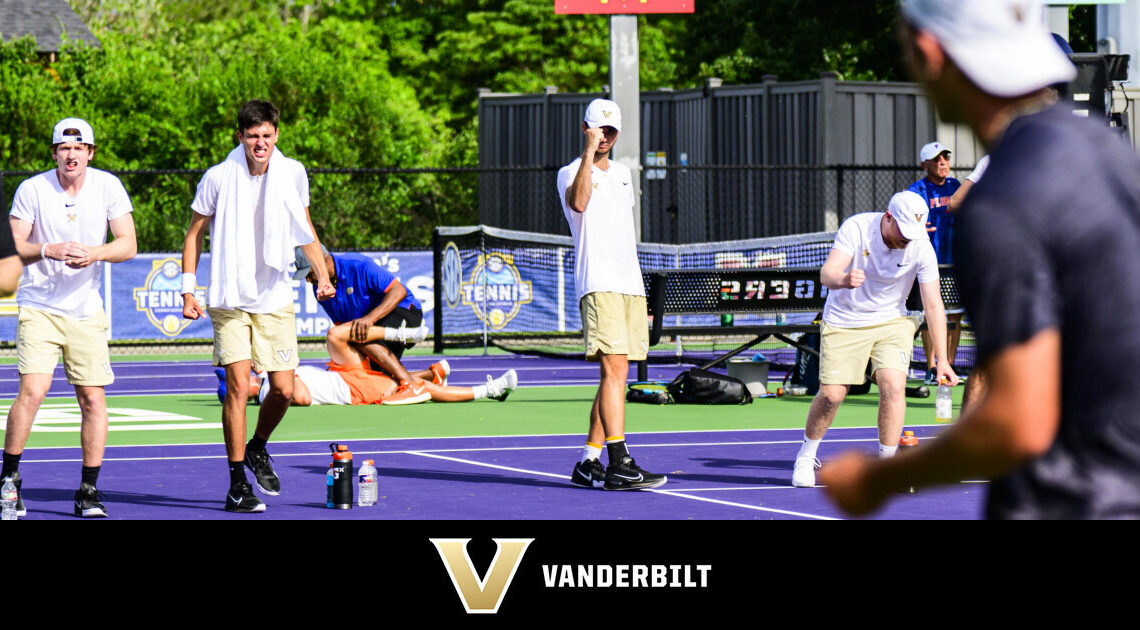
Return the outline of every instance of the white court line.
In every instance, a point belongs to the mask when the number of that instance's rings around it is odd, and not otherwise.
[[[385,442],[411,440],[474,440],[512,438],[516,439],[535,438],[566,437],[581,438],[582,432],[572,433],[483,435],[436,436],[423,436],[372,438],[363,438],[354,441]],[[626,436],[640,436],[662,434],[748,433],[753,432],[786,431],[803,431],[803,427],[777,427],[773,428],[745,428],[694,430],[666,430],[634,432],[627,432]],[[220,446],[221,442],[181,442],[170,444],[132,444],[108,445],[107,449],[118,448],[171,447],[198,446]],[[271,444],[328,444],[328,440],[274,440]],[[60,446],[28,446],[24,450],[35,450],[79,448],[79,446]],[[865,427],[833,427],[828,431],[875,429],[874,425]],[[913,427],[925,427],[948,426],[944,423],[923,425],[907,425]],[[375,453],[390,452],[405,452],[405,448],[391,451],[370,451]],[[75,402],[58,406],[75,406]],[[572,448],[581,448],[581,444],[577,444]],[[831,438],[828,442],[842,440]],[[726,444],[742,444],[739,442],[731,442]],[[541,447],[520,447],[524,448],[543,448]],[[1,414],[5,408],[0,408]]]
[[[839,520],[831,517],[790,511],[719,500],[696,496],[690,496],[678,491],[651,489],[641,491],[650,492],[669,496],[759,511],[789,515],[821,520]],[[569,476],[504,466],[438,455],[426,452],[412,451],[406,451],[407,454],[416,455],[461,463],[465,464],[549,477],[565,480],[571,479]]]

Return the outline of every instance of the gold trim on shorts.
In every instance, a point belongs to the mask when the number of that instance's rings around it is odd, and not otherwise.
[[[241,361],[252,360],[254,370],[272,372],[294,370],[299,364],[295,317],[292,303],[276,312],[270,313],[251,313],[237,309],[208,308],[208,313],[213,325],[214,336],[213,366],[224,366]]]
[[[62,354],[66,375],[69,383],[78,386],[105,386],[114,382],[114,375],[110,360],[107,339],[109,324],[105,313],[101,310],[87,319],[77,319],[29,307],[20,307],[18,315],[17,340],[18,370],[20,374],[52,374]]]
[[[820,383],[831,385],[857,385],[865,382],[867,361],[872,363],[872,372],[882,369],[896,369],[908,373],[913,352],[913,341],[916,328],[913,318],[899,317],[880,324],[856,328],[840,328],[823,322],[821,329]]]
[[[580,309],[587,360],[600,361],[599,354],[624,355],[632,362],[646,359],[649,340],[646,298],[610,292],[597,292],[584,295],[580,302]]]

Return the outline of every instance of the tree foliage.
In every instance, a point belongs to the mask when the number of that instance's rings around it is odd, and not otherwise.
[[[54,64],[43,61],[28,40],[0,43],[0,170],[44,170],[52,167],[46,137],[55,121],[72,114],[92,121],[101,144],[95,165],[107,169],[203,169],[222,159],[234,143],[234,120],[238,106],[252,97],[273,100],[283,112],[279,148],[311,169],[473,166],[476,161],[477,89],[529,93],[554,85],[562,92],[601,91],[609,81],[609,16],[554,14],[552,0],[136,0],[68,0],[103,44],[99,49],[69,44]],[[642,90],[697,87],[714,75],[729,83],[753,83],[772,73],[784,80],[809,79],[828,69],[848,80],[905,80],[894,37],[895,0],[698,0],[696,14],[639,16],[640,75]],[[476,221],[474,175],[457,175],[312,173],[313,216],[324,239],[336,248],[425,247],[434,224],[467,224]],[[197,174],[128,175],[143,249],[180,249]],[[4,182],[8,204],[17,179],[9,175]]]

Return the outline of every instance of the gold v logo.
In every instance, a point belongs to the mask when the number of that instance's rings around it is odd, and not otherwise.
[[[469,539],[429,539],[436,547],[467,613],[472,614],[481,613],[492,614],[496,613],[521,561],[523,555],[534,539],[493,539],[497,546],[496,553],[483,579],[479,579],[466,548]]]

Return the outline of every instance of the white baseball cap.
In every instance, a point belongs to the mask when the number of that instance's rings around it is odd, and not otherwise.
[[[53,145],[68,142],[76,142],[93,145],[95,144],[94,135],[91,126],[84,120],[77,118],[65,118],[56,124],[53,131],[52,142]],[[79,134],[64,134],[67,129],[75,129]]]
[[[910,240],[915,240],[928,237],[926,226],[929,210],[926,200],[917,193],[910,191],[903,191],[892,196],[888,206],[888,211],[897,223],[903,236]]]
[[[594,99],[587,107],[585,112],[584,121],[589,128],[594,128],[608,126],[615,128],[619,133],[621,130],[621,113],[620,109],[616,103],[610,100],[602,99]]]
[[[1040,0],[900,0],[900,8],[906,20],[919,29],[930,32],[963,73],[984,92],[999,97],[1014,97],[1024,95],[1053,84],[1068,82],[1076,76],[1076,69],[1056,43],[1045,25],[1043,7]]]
[[[925,162],[935,158],[943,153],[952,153],[950,148],[937,142],[932,142],[923,146],[920,151],[920,161]]]

